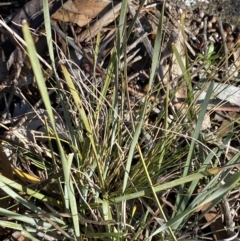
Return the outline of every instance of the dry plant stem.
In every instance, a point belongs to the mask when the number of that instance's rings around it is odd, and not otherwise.
[[[66,40],[70,46],[74,48],[77,52],[87,58],[89,62],[93,65],[93,61],[88,55],[88,54],[83,51],[79,46],[80,44],[78,43],[77,45],[73,40],[66,36],[66,35],[55,23],[51,22],[51,25],[56,32],[64,39],[66,39]],[[101,75],[105,76],[105,74],[103,70],[97,65],[96,68],[99,72]],[[74,35],[74,32],[72,28],[73,33]]]
[[[203,230],[208,227],[211,226],[212,223],[217,222],[215,221],[221,218],[221,214],[217,214],[212,220],[207,222],[207,223],[202,226],[201,227],[202,231]]]
[[[52,20],[51,22],[51,26],[63,39],[67,39],[66,40],[70,46],[74,48],[78,53],[82,55],[84,54],[82,50],[78,47],[74,41],[75,40],[73,40],[68,37],[67,36]]]
[[[181,24],[172,17],[170,13],[166,12],[167,16],[173,24],[177,29],[182,28]],[[184,31],[187,35],[193,39],[197,39],[196,38],[192,33],[193,32],[189,31],[186,27],[184,27]]]
[[[150,58],[152,59],[153,55],[153,49],[150,41],[147,37],[143,37],[142,40],[145,47],[148,53]],[[137,18],[135,23],[137,27],[136,30],[139,32],[139,36],[144,36],[145,34],[145,32],[139,19]],[[136,14],[135,10],[131,4],[128,4],[128,8],[130,13],[132,17],[133,18],[134,18]],[[161,79],[165,78],[164,77],[163,69],[161,65],[159,63],[157,70],[159,74]]]
[[[90,25],[89,29],[84,30],[78,37],[76,42],[80,42],[84,40],[86,41],[90,41],[90,39],[97,35],[97,34],[102,28],[116,19],[119,14],[122,4],[122,1],[112,8],[104,15],[91,26]]]
[[[12,13],[12,14],[8,16],[5,18],[4,17],[4,22],[7,24],[9,24],[12,19],[13,19],[16,14],[17,13]],[[0,24],[0,28],[4,26]]]
[[[223,27],[222,22],[218,17],[217,20],[217,21],[221,37],[222,37],[222,40],[224,52],[225,57],[224,55],[225,60],[224,58],[225,69],[229,68],[228,67],[228,56],[227,58],[228,51],[226,43],[226,40]]]
[[[207,17],[205,17],[204,20],[203,36],[204,40],[204,55],[207,59],[208,55],[207,57],[208,51],[208,47],[207,32]]]
[[[138,78],[138,77],[140,74],[141,73],[137,72],[132,75],[128,77],[128,83],[132,80]]]
[[[50,216],[47,217],[47,215],[39,215],[39,219],[40,217],[44,222],[48,222],[49,223],[64,236],[71,240],[76,240],[74,239],[60,227],[59,226],[58,224],[51,220]]]
[[[26,47],[26,42],[16,33],[4,22],[1,20],[0,19],[0,23],[11,35],[12,33],[13,38],[14,38]],[[52,68],[41,56],[37,54],[37,56],[42,63],[49,69],[52,70]]]
[[[54,237],[42,232],[37,232],[36,235],[39,239],[40,237],[40,240],[50,241],[59,240],[55,237]]]
[[[141,49],[137,49],[137,50],[133,52],[130,56],[127,57],[126,62],[126,63],[123,61],[122,61],[120,65],[120,69],[123,70],[125,64],[128,64],[126,65],[129,66],[132,62],[133,64],[133,59],[135,62],[134,58],[138,53],[140,50]],[[142,56],[137,56],[140,57]]]
[[[26,115],[20,119],[15,128],[16,129],[22,126],[24,123],[25,122],[30,118],[28,117],[32,115]],[[42,104],[43,100],[41,98],[33,107],[33,111],[35,108],[35,110]],[[53,92],[54,94],[54,90],[50,90],[48,93],[49,97]],[[21,91],[22,90],[18,90],[20,94],[22,94]],[[38,113],[37,111],[34,112]]]
[[[130,67],[133,63],[140,61],[142,58],[142,56],[138,55],[138,56],[133,59],[133,60],[128,63]]]
[[[126,53],[128,53],[134,48],[141,42],[144,40],[142,39],[147,37],[147,33],[146,33],[144,34],[135,40],[131,45],[127,46],[126,51]],[[123,54],[119,57],[122,58],[123,58],[124,55]]]
[[[191,46],[186,39],[184,40],[186,45],[188,49],[194,57],[196,56],[196,52],[194,50]]]
[[[107,50],[106,49],[108,44],[112,41],[115,36],[116,29],[112,29],[105,37],[101,43],[100,45],[98,57],[98,64],[102,59],[103,58],[107,57],[105,56],[107,55],[103,53]],[[109,51],[110,53],[110,50]]]
[[[224,197],[221,202],[221,207],[222,207],[225,220],[226,224],[227,231],[234,231],[234,226],[235,226],[234,224],[233,217],[232,217],[229,203],[226,197]]]

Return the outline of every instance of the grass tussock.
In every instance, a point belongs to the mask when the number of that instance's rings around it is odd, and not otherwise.
[[[213,115],[215,106],[209,104],[218,93],[213,82],[213,72],[224,65],[226,59],[219,60],[219,53],[215,53],[211,44],[206,55],[200,54],[191,62],[184,37],[184,18],[178,30],[183,33],[183,41],[171,43],[172,65],[178,72],[176,76],[165,70],[161,60],[170,33],[164,28],[165,24],[164,14],[165,8],[163,4],[158,22],[155,40],[149,40],[152,47],[151,52],[147,84],[141,94],[134,95],[134,87],[131,87],[129,72],[132,67],[128,60],[128,47],[140,24],[139,15],[143,7],[142,2],[130,22],[126,17],[132,10],[123,0],[120,15],[115,23],[116,27],[113,46],[105,63],[105,73],[99,71],[99,59],[102,37],[100,33],[93,39],[91,53],[93,58],[91,75],[86,74],[70,57],[71,47],[67,46],[67,52],[63,51],[54,40],[47,2],[44,1],[44,23],[51,70],[49,74],[39,61],[34,42],[27,23],[23,23],[23,33],[26,44],[26,50],[41,98],[41,107],[33,108],[32,116],[23,122],[23,126],[37,118],[44,130],[35,133],[32,141],[13,131],[18,138],[12,139],[2,136],[0,156],[7,166],[0,177],[0,186],[4,197],[0,201],[1,226],[8,230],[19,230],[23,236],[32,240],[47,240],[48,236],[56,240],[179,240],[215,237],[220,232],[229,231],[228,223],[216,218],[230,202],[232,209],[236,204],[232,198],[239,195],[238,190],[240,175],[238,171],[239,159],[238,144],[233,144],[239,141],[238,115],[227,124],[233,128],[221,136],[212,123],[210,128],[203,130],[203,124],[207,117]],[[205,69],[204,82],[194,82],[192,76],[195,65],[202,61],[200,70]],[[216,210],[215,218],[223,230],[216,230],[205,224],[210,210]],[[18,164],[14,168],[5,152],[7,148],[11,150]],[[182,90],[187,94],[182,102],[176,103],[175,98]],[[204,99],[199,105],[198,98],[205,91]],[[172,84],[173,77],[179,80],[177,84]],[[57,107],[53,106],[53,99],[57,103]],[[85,69],[89,66],[86,62]]]

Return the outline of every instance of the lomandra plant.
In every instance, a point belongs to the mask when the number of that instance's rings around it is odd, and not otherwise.
[[[224,196],[238,184],[240,177],[238,171],[226,180],[224,179],[228,174],[228,169],[232,168],[239,159],[239,152],[230,160],[227,167],[218,168],[220,157],[224,151],[223,147],[210,148],[201,129],[213,88],[211,83],[198,114],[192,103],[196,102],[193,92],[190,74],[191,67],[180,58],[179,50],[174,44],[172,51],[182,72],[182,81],[187,85],[188,95],[185,105],[189,105],[187,110],[174,112],[169,122],[170,101],[173,97],[171,91],[166,91],[166,104],[156,118],[150,118],[154,105],[150,97],[153,91],[159,92],[153,84],[156,78],[163,41],[163,21],[165,1],[163,2],[162,13],[160,18],[151,61],[148,89],[144,101],[132,106],[127,80],[128,74],[126,56],[127,41],[131,35],[127,28],[126,18],[128,2],[123,1],[114,43],[104,80],[99,87],[89,81],[80,81],[70,73],[71,61],[67,58],[56,63],[55,49],[58,49],[52,38],[50,18],[46,0],[44,0],[44,14],[47,44],[53,73],[52,79],[56,93],[59,99],[67,136],[64,140],[59,134],[54,111],[49,97],[47,85],[44,79],[35,48],[27,23],[23,22],[23,31],[29,57],[39,91],[48,114],[43,122],[47,131],[45,147],[51,158],[43,163],[46,173],[53,172],[56,177],[40,190],[36,186],[25,188],[21,185],[1,176],[0,180],[2,189],[18,203],[24,206],[29,215],[17,214],[8,210],[0,210],[2,215],[12,217],[14,221],[0,221],[2,226],[25,231],[24,235],[36,240],[35,234],[39,229],[35,226],[40,223],[46,233],[52,236],[60,233],[62,240],[80,240],[85,239],[94,240],[149,240],[153,239],[166,240],[176,240],[182,235],[192,232],[194,226],[208,210],[202,212],[200,216],[195,218],[194,212],[206,204],[210,204],[208,209],[218,204]],[[141,9],[139,9],[129,28],[133,30]],[[95,64],[96,68],[99,46],[95,46]],[[208,50],[208,59],[212,61],[213,49]],[[122,54],[125,59],[123,68],[119,68]],[[101,39],[99,34],[96,43],[100,43]],[[98,74],[93,73],[93,82]],[[26,196],[31,198],[23,198],[23,191]],[[220,183],[225,180],[225,185]],[[16,189],[19,193],[12,190]]]

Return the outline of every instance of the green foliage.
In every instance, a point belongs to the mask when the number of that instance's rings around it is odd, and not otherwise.
[[[124,0],[122,7],[114,45],[103,82],[97,87],[97,73],[93,72],[93,78],[87,83],[76,79],[70,73],[71,65],[70,61],[56,63],[49,13],[46,0],[44,10],[46,34],[54,81],[54,90],[61,103],[61,117],[64,121],[64,130],[67,137],[63,139],[58,132],[55,113],[52,108],[48,90],[27,23],[23,24],[24,37],[27,44],[27,51],[47,115],[42,121],[47,131],[46,138],[48,142],[43,144],[48,158],[36,156],[30,160],[40,172],[46,172],[49,177],[53,172],[54,178],[41,188],[36,185],[26,186],[0,175],[0,188],[18,204],[23,206],[29,215],[16,214],[11,210],[0,208],[0,215],[12,218],[7,221],[1,220],[0,225],[11,229],[24,231],[26,235],[34,240],[32,236],[37,230],[39,223],[45,232],[60,232],[66,240],[124,240],[129,237],[133,240],[139,240],[144,233],[149,233],[149,238],[155,237],[161,240],[177,240],[179,234],[186,234],[190,228],[189,221],[197,223],[201,218],[193,220],[195,210],[205,204],[211,202],[216,206],[225,195],[236,187],[240,178],[239,173],[234,174],[222,185],[230,169],[235,166],[239,158],[239,152],[229,160],[230,167],[219,168],[220,159],[232,137],[230,134],[222,145],[211,146],[201,127],[208,110],[208,106],[213,89],[213,84],[208,88],[206,97],[198,110],[192,104],[196,103],[190,73],[191,67],[182,60],[176,45],[172,46],[177,63],[182,73],[182,80],[186,85],[188,95],[182,107],[172,113],[171,120],[169,116],[170,102],[175,96],[170,90],[170,84],[154,84],[156,78],[163,38],[163,13],[159,22],[155,41],[149,77],[149,85],[145,99],[132,108],[127,87],[127,64],[125,60],[123,71],[120,70],[120,60],[122,56],[126,59],[126,43],[131,34],[127,30],[127,0]],[[151,93],[158,93],[166,88],[166,104],[155,118],[150,119],[156,104],[150,99]],[[210,43],[206,56],[200,53],[198,57],[205,63],[205,68],[209,69],[218,56],[214,51],[214,46]],[[94,55],[94,72],[96,68],[101,37],[99,33],[97,38]],[[132,30],[141,8],[130,25]],[[170,192],[171,201],[163,202]],[[26,153],[21,153],[21,157],[28,157]],[[61,72],[61,78],[57,75]]]
[[[215,44],[211,43],[208,48],[206,55],[202,54],[203,53],[198,53],[198,57],[205,63],[205,69],[207,69],[208,71],[209,68],[215,60],[219,58],[219,55],[217,54],[215,54],[214,45]]]

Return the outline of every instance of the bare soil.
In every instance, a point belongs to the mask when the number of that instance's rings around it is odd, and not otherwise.
[[[222,21],[224,21],[228,22],[232,24],[236,24],[239,20],[240,16],[240,1],[232,0],[208,0],[209,4],[201,1],[196,1],[196,3],[188,7],[185,4],[185,0],[174,0],[174,1],[177,5],[182,7],[184,9],[188,9],[186,10],[191,11],[198,7],[200,9],[206,12],[206,13],[216,15],[222,18]]]

